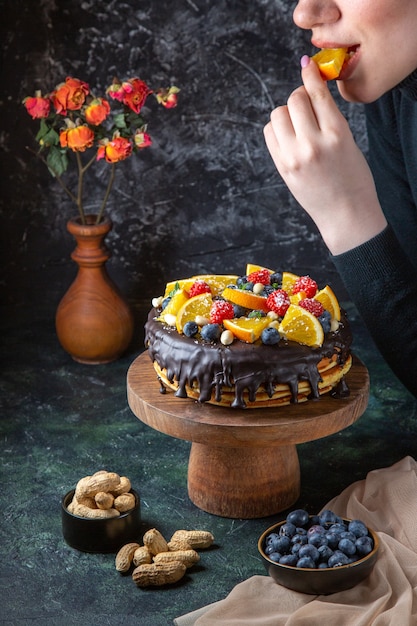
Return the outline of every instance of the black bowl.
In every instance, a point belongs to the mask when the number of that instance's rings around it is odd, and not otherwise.
[[[135,496],[136,504],[134,508],[117,517],[106,519],[93,519],[80,517],[69,512],[67,507],[71,503],[75,490],[68,492],[62,499],[61,511],[63,536],[67,544],[73,548],[84,552],[99,553],[116,553],[124,544],[137,541],[140,536],[141,519],[140,514],[140,501],[138,493],[132,489],[130,492]]]
[[[284,524],[285,520],[268,528],[260,537],[258,541],[258,549],[267,572],[277,583],[285,587],[302,593],[318,595],[325,595],[342,591],[352,588],[365,579],[371,572],[376,562],[379,548],[379,539],[376,533],[368,527],[368,533],[372,537],[374,546],[372,551],[361,559],[351,564],[325,569],[317,569],[299,568],[274,562],[264,553],[264,546],[266,537],[273,532],[279,533],[280,526]],[[344,518],[345,522],[352,521]]]

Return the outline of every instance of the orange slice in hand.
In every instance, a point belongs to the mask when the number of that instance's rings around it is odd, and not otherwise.
[[[317,317],[302,307],[295,305],[290,305],[286,313],[279,326],[279,332],[289,340],[315,348],[321,346],[324,340],[324,335],[322,326]]]
[[[322,49],[311,58],[315,61],[319,68],[322,77],[326,80],[332,80],[338,78],[344,63],[347,57],[347,48],[336,48],[332,49],[328,48],[329,49]]]
[[[340,321],[340,307],[337,299],[334,293],[330,287],[326,285],[326,287],[319,291],[314,297],[314,299],[319,301],[323,306],[325,310],[329,311],[331,318]]]
[[[208,293],[204,293],[187,299],[179,310],[176,317],[176,328],[179,333],[183,333],[184,325],[189,321],[194,321],[197,316],[201,316],[209,318],[210,314],[210,310],[212,303],[212,296]]]
[[[267,298],[253,293],[254,292],[237,289],[230,288],[226,287],[222,293],[222,297],[229,301],[233,303],[249,309],[260,310],[268,313],[268,309],[266,304]]]
[[[243,318],[228,319],[224,319],[223,322],[224,327],[232,332],[235,337],[246,343],[254,343],[261,335],[263,330],[269,326],[271,320],[267,317],[255,318],[251,318],[241,317]]]

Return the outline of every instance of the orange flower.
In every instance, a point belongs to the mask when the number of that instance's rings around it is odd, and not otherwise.
[[[97,160],[104,158],[110,163],[115,163],[123,160],[129,157],[132,152],[132,144],[128,139],[116,136],[110,141],[104,141],[99,147],[97,154]]]
[[[94,143],[94,132],[86,125],[81,125],[79,126],[70,127],[61,131],[59,137],[61,147],[65,148],[67,147],[71,149],[75,152],[83,152],[88,148],[92,147]]]
[[[145,148],[151,145],[152,144],[152,140],[148,133],[139,130],[135,133],[134,138],[134,140],[136,148],[140,149]]]
[[[48,117],[50,110],[50,100],[44,97],[36,95],[35,97],[29,97],[25,98],[23,102],[27,112],[31,115],[32,119],[39,119]]]
[[[177,105],[178,97],[177,95],[180,90],[176,86],[172,86],[168,89],[164,88],[159,89],[155,95],[158,102],[159,103],[166,108],[170,109],[171,108],[175,108]]]
[[[125,84],[123,84],[124,92],[123,103],[136,113],[139,113],[145,103],[148,95],[152,93],[152,90],[148,87],[146,83],[138,78],[134,78],[127,81],[129,87],[127,90]]]
[[[95,126],[99,125],[106,119],[110,112],[110,106],[107,100],[100,98],[95,98],[87,105],[84,112],[86,121],[90,124]]]
[[[61,83],[51,95],[51,99],[57,112],[65,116],[68,111],[80,110],[85,101],[86,97],[89,93],[89,85],[81,80],[75,78],[67,77],[65,83]]]

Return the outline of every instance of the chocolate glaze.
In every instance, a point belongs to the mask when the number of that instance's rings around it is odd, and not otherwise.
[[[178,382],[177,397],[187,397],[186,385],[192,385],[195,380],[200,390],[199,402],[203,403],[209,401],[214,387],[217,402],[221,397],[222,386],[235,387],[235,397],[231,406],[235,408],[244,408],[246,404],[243,397],[244,391],[248,391],[250,402],[255,401],[258,389],[262,385],[270,398],[273,394],[275,386],[280,383],[289,385],[293,402],[297,401],[298,381],[307,380],[310,384],[313,398],[319,398],[318,384],[321,380],[317,367],[322,358],[331,357],[337,352],[339,364],[343,364],[349,355],[352,338],[351,332],[344,310],[341,315],[341,321],[338,331],[326,333],[324,344],[319,348],[313,349],[295,342],[282,340],[273,347],[259,343],[249,344],[237,340],[227,347],[218,342],[210,343],[180,334],[174,329],[156,320],[160,312],[152,308],[145,326],[145,344],[152,362],[156,361],[162,369],[166,369],[168,380]]]

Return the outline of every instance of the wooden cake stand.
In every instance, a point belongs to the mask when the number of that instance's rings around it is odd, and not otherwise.
[[[326,394],[320,400],[270,409],[234,409],[215,406],[177,397],[169,389],[163,394],[148,353],[144,352],[130,366],[127,376],[128,403],[133,413],[144,423],[162,433],[192,442],[188,470],[188,494],[194,504],[205,511],[222,517],[248,519],[268,516],[287,509],[298,499],[300,492],[300,469],[296,444],[315,440],[342,430],[356,421],[366,409],[369,390],[369,376],[366,368],[355,356],[352,367],[346,378],[350,391],[349,398],[335,399]]]

